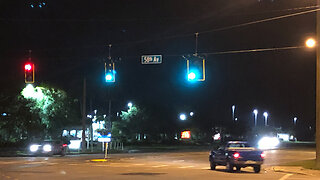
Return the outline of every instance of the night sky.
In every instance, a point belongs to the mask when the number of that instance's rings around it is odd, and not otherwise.
[[[213,53],[235,50],[297,46],[303,46],[307,37],[315,36],[316,12],[271,21],[231,28],[235,25],[316,9],[316,0],[168,0],[164,1],[146,0],[98,0],[94,1],[72,0],[46,0],[44,8],[30,8],[31,3],[41,1],[21,0],[0,0],[0,28],[1,92],[15,92],[24,86],[23,65],[26,61],[27,50],[32,49],[32,59],[36,67],[36,85],[47,84],[66,90],[70,96],[81,99],[83,77],[87,79],[87,96],[93,107],[103,111],[107,110],[107,86],[104,80],[104,62],[108,56],[108,44],[112,44],[111,55],[116,62],[117,75],[115,84],[110,85],[114,112],[124,110],[128,101],[157,109],[156,115],[175,121],[180,111],[195,111],[199,122],[206,126],[231,122],[231,105],[236,104],[236,116],[241,123],[253,124],[253,109],[258,108],[258,123],[263,124],[262,112],[269,112],[270,125],[287,127],[292,125],[292,119],[296,116],[301,127],[315,126],[315,65],[316,55],[315,51],[302,48],[287,50],[226,54],[217,55]],[[195,32],[199,32],[198,45],[198,52],[206,58],[206,82],[191,83],[186,81],[186,62],[181,56],[195,53]],[[142,65],[140,59],[142,54],[163,54],[163,63],[159,65]]]

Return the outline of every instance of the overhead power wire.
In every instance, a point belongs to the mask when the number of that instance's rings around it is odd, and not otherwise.
[[[314,9],[300,12],[289,14],[273,17],[259,20],[248,22],[240,24],[223,27],[209,30],[196,32],[198,33],[198,35],[202,34],[206,34],[216,32],[233,29],[246,26],[262,23],[267,22],[278,20],[291,17],[307,14],[312,13],[318,11],[320,11],[320,8],[316,8],[318,9]],[[164,37],[150,39],[146,39],[135,41],[128,42],[122,43],[113,43],[117,45],[130,44],[138,44],[150,42],[155,41],[172,39],[185,37],[194,36],[194,33],[187,33],[189,34],[184,34],[168,36]],[[319,7],[317,6],[316,6],[314,7]]]
[[[219,31],[232,29],[234,28],[246,26],[260,23],[272,21],[281,19],[296,16],[306,14],[318,11],[320,10],[320,8],[316,9],[301,12],[290,14],[280,16],[276,17],[269,18],[261,20],[254,21],[241,24],[231,26],[210,30],[199,32],[201,34],[209,33]]]
[[[309,6],[312,7],[317,7],[317,9],[314,9],[300,12],[289,14],[273,17],[259,20],[248,22],[240,24],[223,27],[209,30],[201,31],[196,32],[200,35],[201,34],[205,34],[217,32],[227,30],[233,29],[246,26],[262,23],[267,22],[278,20],[291,17],[307,14],[315,12],[320,10],[319,6]],[[169,36],[149,39],[144,39],[135,41],[119,43],[113,43],[113,44],[118,46],[128,44],[138,44],[150,42],[155,41],[172,39],[177,38],[187,37],[190,36],[194,36],[194,33],[190,33],[186,34],[182,34]],[[300,8],[294,8],[291,10],[295,10]],[[0,20],[3,20],[1,17]],[[95,47],[97,46],[93,46],[91,47]]]
[[[202,54],[212,55],[216,55],[229,54],[244,53],[257,52],[272,51],[283,50],[287,50],[303,48],[306,46],[290,46],[288,47],[281,47],[267,48],[253,49],[239,50],[235,50],[219,52],[204,53]]]
[[[263,19],[240,24],[230,26],[219,28],[204,31],[200,31],[197,33],[201,34],[204,34],[221,31],[237,28],[260,23],[272,21],[286,18],[301,15],[315,12],[320,10],[320,8],[315,9],[306,11],[305,11],[289,14],[275,17]],[[195,34],[186,34],[182,35],[170,36],[166,37],[166,39],[180,37],[184,37],[193,35]]]

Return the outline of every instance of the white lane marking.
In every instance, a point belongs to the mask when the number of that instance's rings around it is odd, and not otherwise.
[[[28,164],[26,165],[31,164],[42,164],[47,162],[28,162],[23,164]]]
[[[9,164],[20,163],[17,161],[4,161],[0,162],[0,164]]]
[[[176,160],[172,162],[176,163],[179,162],[184,162],[184,160]]]
[[[285,175],[278,180],[285,180],[294,174],[287,174]]]
[[[70,165],[79,165],[77,164],[67,164]]]
[[[46,163],[49,165],[55,165],[59,163],[57,163]]]
[[[92,166],[102,167],[106,167],[108,165],[94,165]]]
[[[157,166],[151,166],[155,168],[163,167],[167,167],[169,165],[159,165]]]
[[[181,168],[192,168],[196,166],[181,166],[183,167],[178,167]]]
[[[134,165],[141,166],[146,164],[132,164]]]

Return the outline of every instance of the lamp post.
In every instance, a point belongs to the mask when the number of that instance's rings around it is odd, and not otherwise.
[[[257,125],[257,118],[258,110],[256,109],[255,108],[253,112],[254,114],[254,123],[256,127]]]
[[[232,105],[232,121],[234,121],[235,117],[235,105]]]
[[[294,117],[293,120],[293,124],[296,125],[297,121],[297,117]]]
[[[268,119],[268,113],[266,112],[264,112],[263,115],[265,118],[265,126],[269,125],[268,124],[267,117]]]
[[[320,9],[319,11],[320,4],[320,0],[317,0],[318,12],[317,10],[316,21],[316,28],[317,40],[316,40],[318,44],[316,48],[316,71],[316,167],[319,168],[320,168],[320,81],[320,45],[319,47],[320,39]]]
[[[129,111],[132,107],[133,105],[130,101],[127,105],[129,109]]]

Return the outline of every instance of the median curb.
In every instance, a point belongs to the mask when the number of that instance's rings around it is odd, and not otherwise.
[[[295,174],[304,175],[315,176],[320,177],[320,171],[318,170],[306,169],[300,166],[272,166],[271,169],[275,172],[279,172]]]

